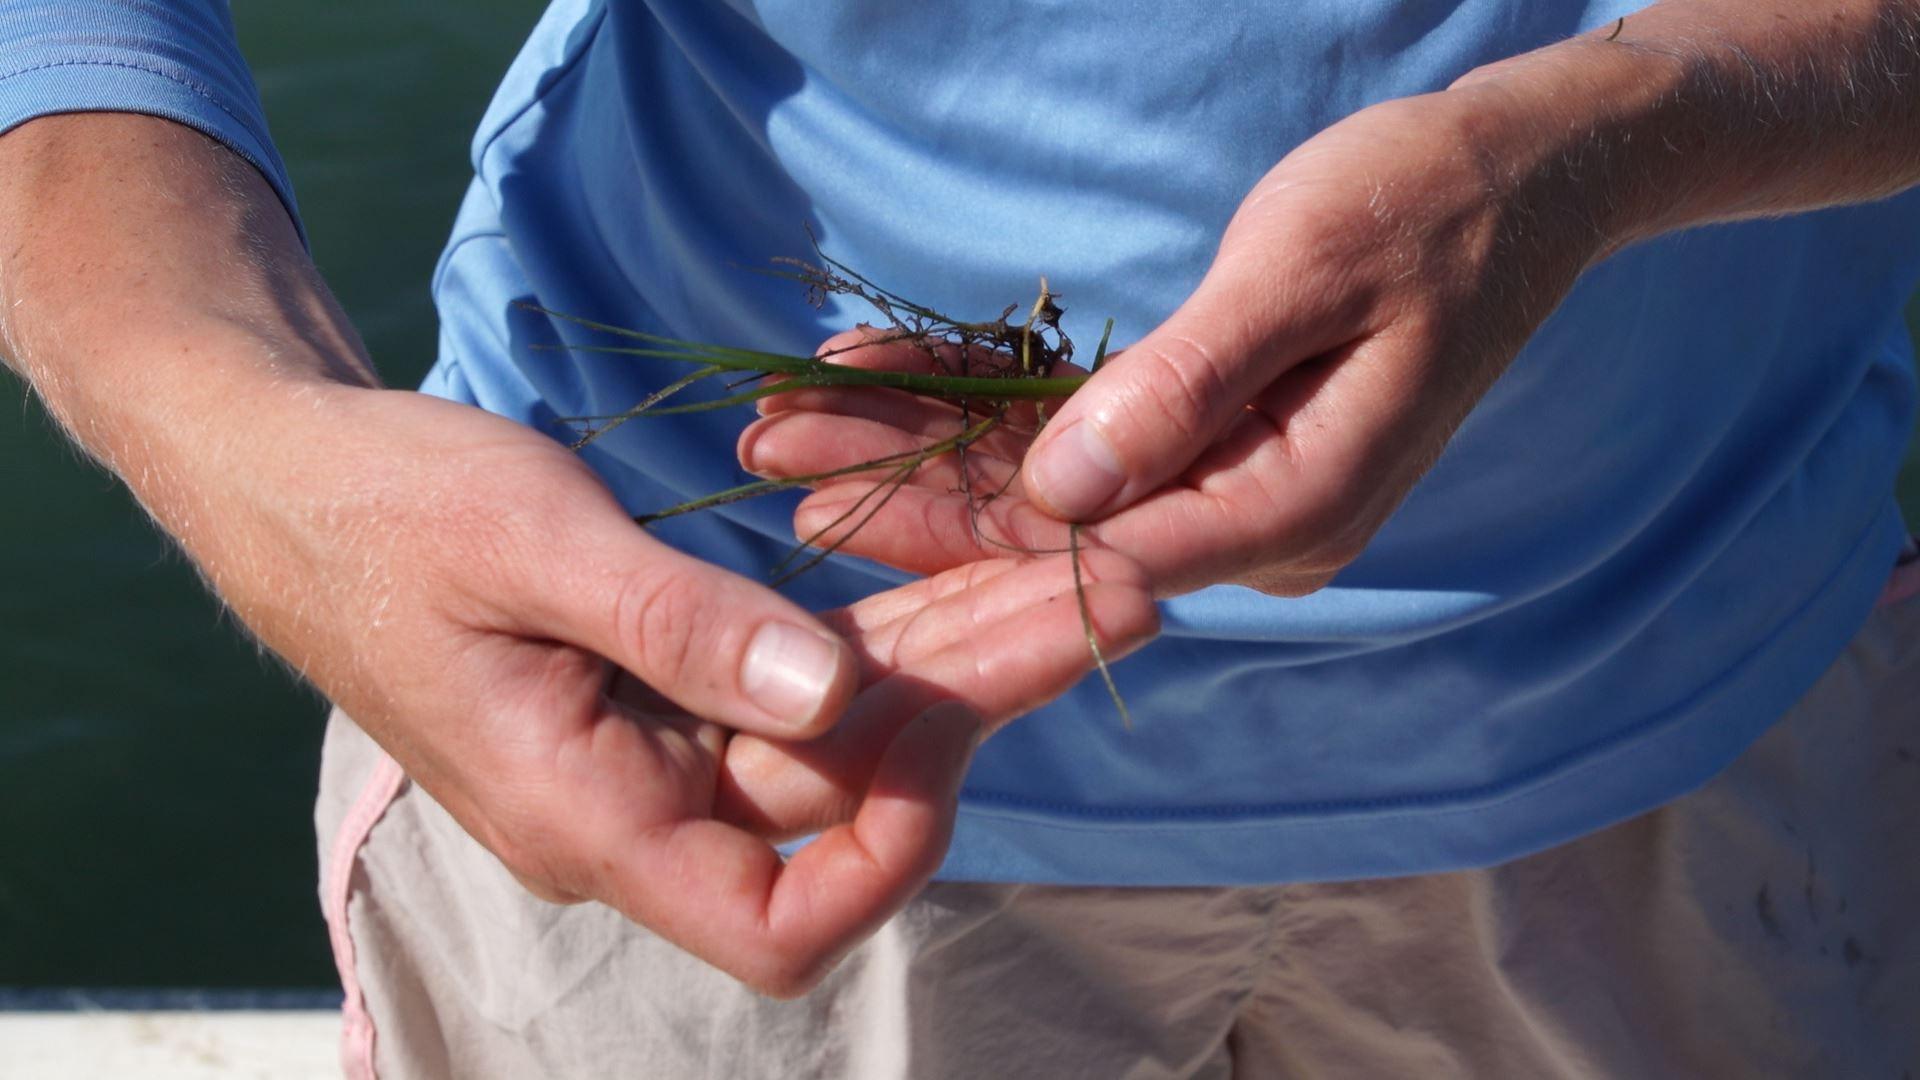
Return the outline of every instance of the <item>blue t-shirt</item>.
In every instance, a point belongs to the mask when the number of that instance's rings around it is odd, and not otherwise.
[[[1357,562],[1318,595],[1290,600],[1219,586],[1165,604],[1165,636],[1115,669],[1136,721],[1124,730],[1099,686],[1087,685],[990,740],[969,776],[945,878],[1139,884],[1271,882],[1400,874],[1491,864],[1645,811],[1707,780],[1805,691],[1863,621],[1904,533],[1890,494],[1915,396],[1900,310],[1920,268],[1920,196],[1867,206],[1688,232],[1630,248],[1587,274],[1469,418],[1445,454]],[[862,313],[808,308],[789,285],[738,269],[806,250],[806,226],[831,253],[897,291],[959,314],[995,315],[1045,275],[1068,300],[1068,331],[1087,342],[1111,314],[1119,343],[1141,336],[1195,286],[1237,201],[1272,164],[1318,130],[1371,102],[1441,88],[1468,69],[1615,19],[1631,4],[1497,0],[1309,0],[1300,4],[865,0],[557,0],[508,74],[474,144],[475,178],[434,281],[444,329],[430,389],[559,433],[556,416],[619,411],[681,369],[536,347],[590,336],[511,305],[516,300],[679,337],[802,353]],[[177,117],[237,147],[288,193],[217,5],[29,3],[0,30],[0,126],[61,109],[110,106]],[[744,409],[631,423],[590,450],[592,462],[636,511],[740,483],[730,452]],[[789,498],[674,520],[662,535],[744,575],[763,574],[792,543]],[[858,560],[836,559],[791,587],[803,603],[838,605],[901,578]]]

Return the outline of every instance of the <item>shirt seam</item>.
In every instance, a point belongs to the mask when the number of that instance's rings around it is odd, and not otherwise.
[[[508,238],[503,230],[495,229],[487,229],[458,236],[452,239],[441,254],[429,285],[430,294],[437,297],[442,287],[446,275],[454,260],[463,249],[473,243],[487,240],[504,241]]]
[[[581,38],[578,47],[545,73],[546,87],[537,87],[512,113],[501,120],[474,148],[473,163],[476,173],[480,172],[484,160],[495,144],[530,111],[546,99],[573,71],[588,54],[603,28],[606,16],[606,6],[602,3],[596,5],[588,17],[593,24]]]
[[[264,142],[263,134],[244,118],[234,112],[208,87],[157,67],[121,60],[70,59],[47,62],[16,69],[0,74],[0,82],[41,71],[66,67],[103,67],[138,71],[165,79],[185,89],[203,99],[245,130],[257,141]]]

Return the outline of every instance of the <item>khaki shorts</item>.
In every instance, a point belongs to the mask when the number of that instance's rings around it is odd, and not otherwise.
[[[1847,652],[1789,715],[1707,787],[1648,814],[1561,847],[1486,870],[1344,884],[1215,889],[1118,889],[936,883],[805,1000],[767,1001],[599,905],[551,906],[529,895],[343,716],[329,727],[319,809],[323,897],[347,994],[344,1064],[352,1077],[780,1078],[881,1078],[1504,1077],[1920,1077],[1920,597],[1890,594]]]

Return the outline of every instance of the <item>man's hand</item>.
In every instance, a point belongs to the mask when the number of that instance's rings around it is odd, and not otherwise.
[[[146,116],[78,115],[37,120],[0,139],[0,345],[78,441],[117,471],[249,628],[344,709],[531,889],[554,900],[601,899],[765,991],[796,993],[919,887],[944,852],[958,781],[980,732],[1068,687],[1089,664],[1063,567],[980,568],[875,599],[825,624],[769,590],[665,547],[637,528],[593,473],[555,441],[478,409],[378,387],[357,338],[315,274],[278,202],[254,170],[193,132]],[[1110,646],[1125,648],[1152,631],[1153,613],[1138,576],[1115,558],[1087,594]],[[788,865],[764,839],[721,818],[764,832],[828,831]],[[850,727],[831,760],[804,747],[853,704]],[[1052,606],[1016,619],[999,599],[1054,596]]]
[[[1371,108],[1331,128],[1286,158],[1250,193],[1226,233],[1214,266],[1189,300],[1152,334],[1118,354],[1059,410],[1031,446],[1011,429],[971,450],[972,493],[1007,489],[975,514],[952,466],[929,470],[845,545],[847,550],[924,572],[1004,551],[1003,544],[1048,551],[1065,546],[1065,521],[1092,521],[1089,538],[1140,560],[1164,594],[1230,581],[1285,595],[1315,590],[1356,555],[1433,460],[1463,417],[1594,254],[1600,239],[1589,229],[1529,230],[1547,210],[1518,204],[1470,147],[1476,116],[1444,94]],[[894,393],[883,403],[864,391],[804,392],[770,400],[741,443],[742,461],[755,472],[791,475],[825,470],[916,445],[924,434],[956,430],[957,414],[947,405]],[[870,480],[829,485],[805,501],[795,523],[803,535],[839,516]],[[845,362],[889,367],[929,363],[922,352],[895,344],[842,354]]]
[[[586,467],[551,439],[476,409],[392,390],[315,390],[252,447],[254,463],[232,490],[205,495],[235,537],[196,555],[236,613],[334,699],[531,891],[554,902],[602,901],[766,993],[800,993],[919,889],[944,855],[961,774],[985,731],[1065,691],[1091,666],[1065,563],[981,564],[884,594],[818,622],[769,590],[660,545],[637,527]],[[1153,631],[1154,612],[1140,573],[1110,556],[1087,594],[1107,644],[1124,650]],[[786,864],[767,839],[826,830]]]
[[[224,536],[193,552],[236,614],[339,704],[530,890],[552,901],[601,900],[766,993],[799,993],[922,886],[944,853],[960,777],[986,727],[1062,693],[1091,665],[1064,565],[1007,567],[1004,583],[985,565],[877,597],[822,624],[770,591],[665,547],[640,531],[587,468],[552,440],[476,409],[396,391],[315,388],[248,445],[252,462],[226,489],[202,493]],[[1110,645],[1125,648],[1152,631],[1153,610],[1141,576],[1114,559],[1089,595]],[[773,823],[827,832],[788,865],[761,835]],[[839,719],[851,700],[841,764],[819,764],[805,741]],[[1038,602],[1051,588],[1055,602],[1019,616],[1001,598]]]
[[[1250,193],[1225,232],[1214,264],[1185,304],[1062,405],[1043,433],[1002,431],[967,454],[974,475],[962,486],[953,461],[925,470],[843,549],[923,572],[1019,548],[1058,550],[1068,521],[1089,521],[1088,538],[1140,560],[1163,595],[1228,581],[1287,596],[1317,590],[1361,552],[1518,350],[1589,264],[1625,243],[1672,228],[1877,197],[1920,179],[1920,106],[1908,83],[1920,69],[1920,4],[1836,1],[1820,4],[1671,0],[1604,30],[1475,72],[1445,92],[1383,103],[1342,121],[1287,155]],[[958,429],[953,409],[902,394],[812,390],[769,400],[739,446],[744,465],[767,476],[821,472],[905,449]],[[795,526],[804,535],[835,520],[870,483],[843,480],[803,502]],[[928,364],[914,349],[878,346],[841,355],[845,362],[888,368]],[[959,491],[998,491],[987,505]]]

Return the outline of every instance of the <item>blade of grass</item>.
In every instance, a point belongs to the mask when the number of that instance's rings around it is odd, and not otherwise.
[[[1111,675],[1109,667],[1101,649],[1091,618],[1082,577],[1078,538],[1080,526],[1074,523],[1069,530],[1069,551],[1075,591],[1084,634],[1099,673],[1118,712],[1124,728],[1130,731],[1132,727],[1130,713]]]
[[[884,387],[952,400],[970,398],[986,401],[1027,400],[1068,396],[1086,381],[1087,376],[1067,376],[1042,378],[938,375],[900,371],[863,369],[805,358],[767,356],[781,363],[746,362],[725,354],[604,345],[565,344],[535,347],[545,350],[612,354],[710,365],[734,371],[775,373],[793,376],[792,382],[777,384],[785,390],[803,385]]]
[[[976,440],[991,429],[986,421],[968,431],[929,446],[827,471],[784,478],[759,480],[688,501],[653,513],[637,516],[634,520],[643,525],[663,519],[808,485],[827,480],[890,468],[910,463],[916,467],[957,447]]]
[[[845,512],[797,545],[770,571],[772,586],[778,587],[789,582],[799,575],[819,565],[834,554],[844,543],[873,519],[910,479],[923,462],[903,464],[893,475],[870,490]],[[794,560],[814,546],[819,538],[851,516],[878,494],[878,500],[852,526],[826,546],[819,548],[805,561],[795,565]]]
[[[876,485],[834,519],[804,538],[772,569],[776,584],[782,584],[808,569],[818,565],[871,520],[922,465],[950,452],[956,452],[987,434],[1000,420],[999,415],[986,418],[960,434],[918,449],[849,468],[860,469],[885,461],[899,461],[897,472]],[[801,553],[813,547],[818,540],[860,511],[868,501],[884,491],[881,501],[850,529],[798,568],[787,570]]]
[[[704,355],[730,356],[740,360],[772,361],[778,363],[811,363],[811,358],[721,346],[709,343],[688,341],[618,326],[556,311],[526,302],[517,302],[517,307],[592,330]],[[570,344],[562,343],[557,346],[536,346],[536,348],[573,348]],[[742,369],[751,370],[748,366],[742,364]]]
[[[711,376],[722,373],[725,369],[713,366],[708,366],[680,378],[649,395],[628,411],[608,417],[592,417],[562,418],[569,420],[607,420],[603,425],[588,429],[572,445],[572,449],[580,450],[616,428],[642,415],[679,392]]]
[[[787,374],[807,374],[817,369],[815,363],[808,358],[779,356],[774,354],[744,357],[720,349],[704,350],[585,344],[581,343],[535,344],[532,351],[595,353],[663,359],[681,362],[707,364],[738,372],[775,372]]]

